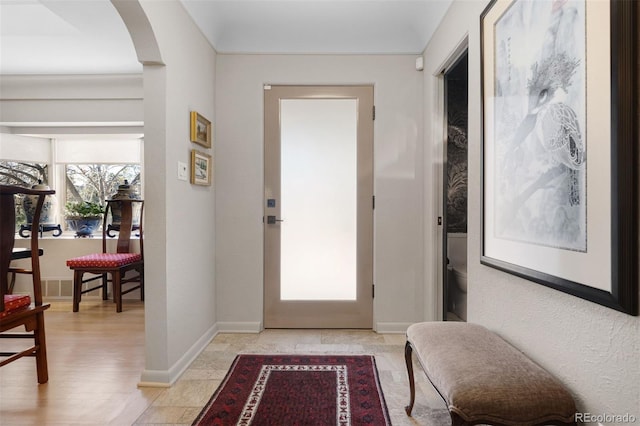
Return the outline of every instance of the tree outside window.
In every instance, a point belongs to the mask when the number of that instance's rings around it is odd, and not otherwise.
[[[87,202],[99,204],[104,206],[106,200],[116,193],[119,185],[123,184],[126,179],[130,185],[135,187],[140,185],[141,172],[139,164],[74,164],[66,166],[66,186],[67,190],[66,197],[66,202]]]
[[[0,184],[7,185],[14,185],[29,188],[41,181],[43,184],[48,185],[49,177],[49,164],[10,161],[0,161]],[[16,203],[16,228],[21,224],[26,223],[26,216],[23,208],[22,203],[19,199]]]
[[[0,184],[9,185],[15,185],[28,188],[36,184],[41,180],[43,184],[48,184],[49,169],[48,164],[8,161],[0,161]]]

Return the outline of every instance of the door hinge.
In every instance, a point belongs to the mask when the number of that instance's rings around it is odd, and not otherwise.
[[[437,219],[437,223],[438,225],[442,225],[443,221],[442,223],[442,218],[440,215]]]
[[[375,120],[376,116],[376,109],[375,104],[372,108],[372,120]]]
[[[375,298],[375,284],[372,284],[372,298]]]
[[[375,209],[375,196],[376,195],[372,196],[372,209]]]

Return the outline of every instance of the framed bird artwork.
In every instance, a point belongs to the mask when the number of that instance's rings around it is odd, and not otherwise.
[[[483,198],[481,263],[633,315],[638,315],[638,191],[637,160],[638,126],[636,121],[638,89],[637,73],[638,3],[623,1],[551,0],[547,1],[493,0],[481,15],[482,135],[482,170]]]

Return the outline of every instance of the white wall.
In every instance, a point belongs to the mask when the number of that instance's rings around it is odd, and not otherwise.
[[[619,414],[630,413],[640,419],[640,317],[629,316],[570,295],[480,265],[481,198],[480,167],[481,120],[480,113],[480,14],[488,2],[455,1],[425,50],[425,129],[426,141],[425,160],[428,170],[436,170],[439,166],[439,141],[435,136],[438,120],[438,80],[435,76],[450,54],[467,34],[469,38],[469,151],[468,296],[468,320],[488,327],[512,343],[561,380],[572,391],[581,412]],[[425,216],[425,224],[435,223],[436,211],[428,210]],[[425,192],[427,199],[432,198],[438,189],[426,183]],[[435,264],[435,251],[426,253],[428,261]],[[427,236],[435,233],[434,229],[426,229]]]
[[[29,75],[2,76],[0,80],[0,122],[8,122],[15,126],[37,123],[41,126],[51,123],[105,123],[141,123],[143,119],[142,88],[141,75],[137,74],[123,75],[59,75],[51,76]]]
[[[147,219],[145,228],[146,314],[146,368],[142,375],[142,382],[172,383],[206,345],[215,333],[215,226],[215,206],[214,187],[195,186],[177,179],[177,161],[189,163],[191,149],[214,153],[189,141],[190,111],[198,111],[215,125],[219,118],[215,116],[214,95],[216,53],[178,1],[142,1],[142,6],[154,33],[164,65],[144,64],[145,156],[145,190]]]
[[[216,245],[217,249],[216,270],[218,323],[221,329],[240,330],[257,330],[262,326],[263,312],[263,84],[373,84],[377,116],[374,125],[374,147],[376,208],[375,213],[375,272],[376,298],[374,302],[374,327],[380,331],[404,331],[408,323],[423,319],[422,224],[422,192],[423,186],[422,147],[422,73],[415,71],[415,56],[401,55],[396,56],[228,55],[219,54],[217,58],[216,81],[216,108],[217,112],[216,155],[220,160],[216,168]]]

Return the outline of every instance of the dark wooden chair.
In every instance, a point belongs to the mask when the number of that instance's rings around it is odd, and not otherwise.
[[[27,274],[31,274],[31,269],[16,268],[10,267],[9,270],[11,274],[11,279],[8,286],[8,294],[12,294],[15,286],[16,278],[16,274],[21,273]],[[29,259],[32,255],[31,248],[13,248],[11,260]],[[41,249],[38,250],[38,255],[42,256],[45,252]]]
[[[74,271],[73,294],[73,312],[78,312],[82,294],[101,289],[103,300],[107,300],[108,281],[112,283],[112,290],[117,312],[122,312],[122,295],[140,288],[140,297],[144,302],[144,267],[142,213],[144,204],[142,200],[123,200],[108,200],[103,220],[102,235],[102,253],[96,253],[82,256],[67,260],[66,265]],[[113,216],[114,207],[121,217],[118,233],[116,249],[114,253],[108,252],[108,231],[114,227],[109,228],[107,223],[110,212]],[[139,252],[133,252],[131,241],[132,231],[134,227],[134,212],[140,213],[136,226],[139,236]],[[96,280],[101,280],[101,284],[83,289],[83,284],[91,282]],[[95,276],[84,279],[84,273],[89,273]],[[123,290],[123,284],[135,284]],[[139,209],[133,207],[137,204]],[[128,271],[133,271],[127,276]],[[112,279],[107,279],[110,274]]]
[[[44,315],[44,311],[49,308],[50,304],[43,304],[40,271],[39,258],[42,253],[38,245],[39,232],[31,232],[30,249],[14,249],[16,227],[15,222],[15,199],[17,194],[32,195],[38,196],[33,219],[34,229],[38,229],[41,214],[46,195],[52,195],[56,192],[52,190],[36,190],[23,188],[15,186],[0,185],[0,338],[26,338],[33,339],[33,345],[21,351],[13,352],[0,352],[0,367],[26,356],[32,356],[36,358],[37,377],[39,383],[46,383],[48,379],[48,373]],[[13,278],[15,273],[31,274],[33,285],[33,299],[28,295],[11,294],[9,280],[9,273]],[[14,268],[10,266],[12,259],[31,259],[31,268]],[[25,326],[25,332],[16,332],[12,329]]]

